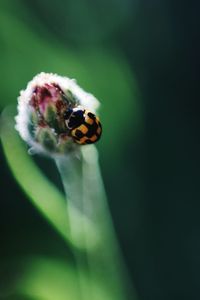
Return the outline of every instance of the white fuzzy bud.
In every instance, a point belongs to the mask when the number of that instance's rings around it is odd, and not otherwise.
[[[64,119],[64,112],[69,108],[74,109],[79,106],[95,114],[99,106],[99,101],[92,95],[86,92],[80,87],[77,84],[75,80],[60,76],[56,74],[42,72],[34,77],[28,84],[25,90],[22,90],[18,99],[18,113],[15,119],[17,123],[15,127],[24,141],[31,147],[31,153],[42,153],[50,155],[61,154],[65,154],[70,151],[77,150],[80,146],[75,143],[68,133],[67,130]]]

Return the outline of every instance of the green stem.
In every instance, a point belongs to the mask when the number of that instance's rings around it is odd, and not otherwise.
[[[82,214],[80,214],[80,218],[74,218],[73,210],[82,212],[82,203],[81,199],[82,195],[82,191],[80,167],[80,160],[72,154],[65,157],[56,157],[55,161],[61,177],[66,196],[68,209],[67,210],[69,222],[69,231],[70,237],[74,245],[81,245],[81,249],[84,251],[80,251],[76,248],[73,249],[73,252],[77,269],[78,280],[80,288],[80,299],[85,300],[89,299],[90,294],[88,286],[85,279],[85,272],[82,271],[86,268],[86,260],[85,255],[86,251],[84,237],[85,239],[84,228],[84,223],[89,222],[85,218],[81,218]]]
[[[123,300],[127,299],[124,281],[128,279],[122,261],[120,252],[113,227],[108,207],[98,161],[98,153],[94,145],[81,147],[79,158],[72,155],[65,157],[56,158],[56,164],[60,173],[67,198],[70,225],[71,237],[75,244],[79,244],[84,245],[84,254],[77,250],[75,254],[78,269],[86,269],[89,278],[97,279],[90,282],[98,282],[101,288],[105,290],[105,299]],[[87,299],[100,300],[96,292],[97,288],[91,284],[89,287],[85,285],[85,279],[80,277],[80,283],[82,295],[82,299]],[[83,216],[77,224],[77,219],[73,219],[73,214],[69,213],[75,208]],[[91,235],[91,225],[96,235],[94,243],[94,235]]]

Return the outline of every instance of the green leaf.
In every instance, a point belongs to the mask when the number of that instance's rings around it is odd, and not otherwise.
[[[96,281],[95,277],[91,277],[84,269],[77,269],[69,264],[65,260],[40,257],[29,257],[24,260],[23,263],[25,265],[23,274],[16,284],[16,290],[18,294],[29,297],[33,297],[33,299],[56,300],[67,300],[65,299],[74,300],[86,300],[90,299],[95,300],[115,300],[117,299],[111,288],[105,287],[104,282]],[[84,287],[80,285],[80,276],[84,281]]]
[[[32,202],[39,210],[58,231],[66,239],[69,228],[68,230],[66,211],[66,203],[64,197],[56,188],[53,184],[49,182],[34,163],[30,156],[28,155],[26,146],[21,140],[14,128],[14,115],[12,109],[5,109],[2,115],[1,122],[1,138],[4,151],[9,165],[12,171],[15,178]]]
[[[34,299],[55,300],[66,300],[64,299],[76,300],[81,299],[80,296],[78,277],[74,268],[68,264],[65,260],[53,259],[42,257],[27,257],[23,262],[24,266],[25,265],[23,273],[21,277],[16,283],[16,292],[23,296],[31,297]]]

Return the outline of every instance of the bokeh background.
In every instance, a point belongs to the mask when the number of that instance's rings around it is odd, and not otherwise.
[[[0,105],[1,111],[9,104],[15,105],[19,92],[34,75],[42,71],[55,73],[75,78],[82,87],[94,94],[101,100],[101,117],[104,128],[103,136],[98,145],[103,176],[115,228],[126,265],[140,300],[151,300],[200,299],[200,186],[199,182],[200,158],[200,142],[199,137],[200,121],[199,88],[200,42],[200,5],[198,1],[160,0],[60,0],[54,1],[40,0],[0,0],[0,88],[1,92]],[[66,250],[66,245],[32,205],[18,185],[8,167],[5,157],[1,148],[0,272],[0,299],[23,299],[12,294],[15,279],[23,274],[23,262],[28,257],[58,258],[70,259],[70,250]],[[35,158],[41,168],[58,187],[62,189],[59,177],[52,162],[47,159]],[[48,273],[48,264],[44,272]]]

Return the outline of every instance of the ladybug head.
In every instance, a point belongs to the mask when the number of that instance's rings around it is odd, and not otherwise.
[[[67,110],[64,115],[64,119],[66,120],[66,125],[68,129],[73,129],[79,126],[84,123],[84,114],[85,110],[79,108],[75,109],[71,109],[71,108]]]

